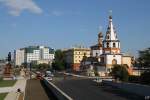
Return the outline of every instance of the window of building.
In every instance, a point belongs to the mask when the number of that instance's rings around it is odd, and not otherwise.
[[[109,48],[109,43],[107,42],[106,46],[107,44],[107,48]]]
[[[116,44],[114,42],[113,45],[114,49],[116,46]]]
[[[107,39],[109,39],[109,35],[107,35]]]
[[[113,65],[117,64],[117,60],[115,59],[113,59],[112,62]]]

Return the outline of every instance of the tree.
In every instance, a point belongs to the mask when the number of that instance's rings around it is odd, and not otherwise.
[[[49,64],[43,63],[42,64],[38,64],[37,66],[39,70],[45,70],[49,68],[51,66]]]
[[[129,75],[129,74],[126,67],[123,65],[114,65],[112,69],[111,74],[116,80],[119,79],[121,81],[128,81]]]
[[[150,70],[145,71],[144,73],[142,73],[140,77],[141,83],[148,84],[150,84]]]
[[[140,65],[140,66],[145,67],[146,67],[150,68],[150,48],[147,48],[147,49],[140,51],[139,52],[139,56],[138,61]]]
[[[27,68],[28,65],[27,62],[25,62],[21,64],[22,67]]]
[[[138,57],[139,66],[143,67],[148,68],[146,71],[141,74],[140,79],[141,83],[148,84],[150,84],[150,77],[149,79],[150,75],[150,48],[147,48],[147,49],[140,51],[139,52],[139,59]]]
[[[55,59],[53,63],[52,64],[53,69],[58,70],[64,70],[66,67],[66,65],[64,57],[64,53],[60,50],[56,50],[55,53]]]

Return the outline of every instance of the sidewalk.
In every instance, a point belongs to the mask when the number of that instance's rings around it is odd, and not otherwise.
[[[55,99],[50,99],[46,93],[42,85],[41,84],[40,80],[36,80],[32,79],[34,80],[27,80],[27,83],[25,93],[25,99],[23,100],[53,100]]]
[[[17,100],[18,96],[19,98],[20,93],[17,93],[17,89],[20,88],[21,92],[23,92],[24,94],[26,83],[26,79],[19,79],[21,80],[17,80],[17,81],[13,87],[6,87],[0,88],[0,93],[4,93],[9,92],[7,96],[6,96],[4,100]]]

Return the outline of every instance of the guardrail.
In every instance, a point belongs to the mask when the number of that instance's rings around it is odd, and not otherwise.
[[[97,76],[90,77],[90,76],[79,75],[71,73],[64,73],[62,74],[69,75],[81,78],[87,78],[94,79],[99,77]],[[110,77],[100,77],[98,78],[105,79],[111,79],[112,81],[113,78],[109,76]]]
[[[48,88],[52,91],[58,100],[74,100],[72,98],[65,93],[55,85],[51,82],[47,80],[44,78],[43,80],[45,84],[47,87]]]

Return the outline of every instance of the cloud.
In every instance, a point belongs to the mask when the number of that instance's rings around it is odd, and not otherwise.
[[[33,13],[37,14],[41,14],[42,13],[42,9],[41,8],[37,6],[35,2],[32,1],[34,0],[0,0],[0,3],[4,4],[7,8],[8,6],[9,11],[9,15],[10,14],[14,16],[18,16],[25,10],[26,10]]]

